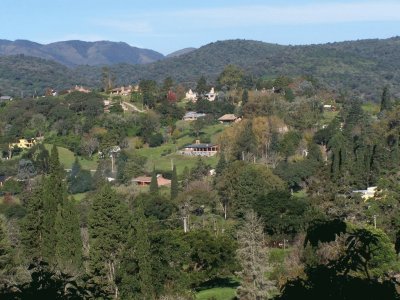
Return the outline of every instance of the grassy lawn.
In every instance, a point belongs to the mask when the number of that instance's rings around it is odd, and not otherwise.
[[[369,102],[370,103],[366,103],[362,104],[362,109],[366,112],[371,114],[374,115],[378,114],[380,110],[380,105],[375,103]]]
[[[138,154],[145,156],[147,160],[146,170],[151,171],[154,165],[159,170],[172,170],[172,163],[176,166],[178,174],[181,174],[186,165],[189,169],[195,165],[198,158],[194,157],[185,156],[177,153],[177,151],[187,144],[193,143],[196,137],[188,135],[184,135],[174,143],[167,143],[160,146],[152,148],[146,147],[136,150]],[[207,127],[202,130],[202,133],[211,137],[211,141],[215,142],[217,134],[225,128],[220,124],[212,125]],[[206,158],[205,156],[204,161],[214,167],[218,161],[218,157],[214,157]]]
[[[205,290],[203,290],[197,293],[195,297],[198,300],[206,300],[210,299],[221,300],[230,300],[234,299],[236,290],[235,288],[225,287],[216,287],[218,288],[213,288]]]
[[[323,114],[323,119],[325,124],[329,124],[338,114],[338,111],[324,111]]]
[[[66,169],[70,169],[75,160],[75,157],[72,151],[62,147],[57,147],[59,153],[59,157],[61,164],[63,164]],[[91,160],[89,160],[79,157],[79,161],[82,167],[82,169],[89,170],[95,170],[97,167],[97,162],[95,159]],[[51,151],[52,145],[53,144],[45,144],[45,148],[49,151]]]
[[[216,299],[217,300],[233,300],[236,294],[236,289],[239,283],[236,279],[232,278],[216,278],[216,279],[203,283],[197,292],[196,291],[195,299],[200,300]]]

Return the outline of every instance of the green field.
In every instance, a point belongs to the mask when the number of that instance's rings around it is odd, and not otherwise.
[[[75,160],[75,157],[73,153],[69,150],[65,148],[61,147],[57,147],[59,154],[60,163],[67,169],[70,169]],[[82,169],[89,170],[96,170],[97,166],[97,162],[95,159],[91,160],[89,160],[82,158],[78,158],[80,163],[82,167]],[[49,151],[51,151],[52,145],[53,144],[44,144],[45,148]]]
[[[380,110],[380,105],[375,103],[369,102],[370,103],[366,103],[362,104],[362,109],[366,112],[371,114],[374,115],[378,114]]]
[[[203,290],[197,293],[195,297],[196,300],[206,300],[210,299],[221,300],[231,300],[235,298],[235,294],[236,290],[235,288],[225,287],[219,288],[221,287],[216,287],[218,288],[206,289],[208,290]]]
[[[196,138],[187,134],[177,140],[175,144],[170,142],[154,148],[146,147],[136,150],[137,153],[146,157],[147,161],[146,170],[151,171],[154,165],[157,170],[172,170],[172,164],[176,166],[178,174],[181,174],[185,167],[191,168],[195,165],[198,158],[186,156],[177,153],[183,146],[194,142]],[[212,143],[216,141],[217,134],[223,130],[224,126],[220,124],[212,125],[207,127],[202,130],[202,134],[205,135],[210,136]],[[218,157],[204,158],[205,162],[214,167],[218,161]]]

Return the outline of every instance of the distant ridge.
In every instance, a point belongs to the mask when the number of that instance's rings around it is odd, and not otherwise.
[[[115,77],[115,85],[136,83],[143,79],[150,79],[161,82],[167,77],[171,77],[175,83],[181,83],[188,87],[194,88],[198,79],[204,74],[210,84],[216,84],[216,79],[226,65],[233,64],[242,68],[247,76],[246,80],[256,80],[260,78],[270,79],[279,76],[297,77],[301,76],[322,85],[331,90],[351,97],[355,96],[364,99],[379,101],[383,86],[388,85],[394,98],[400,99],[400,36],[387,39],[373,39],[300,46],[286,46],[249,40],[234,40],[218,41],[204,46],[185,54],[160,60],[148,64],[134,65],[126,63],[110,64],[109,69]],[[74,68],[66,68],[49,60],[40,60],[25,56],[0,56],[0,93],[5,94],[21,90],[28,91],[43,91],[45,87],[69,88],[71,84],[81,84],[94,88],[101,88],[101,66],[80,65]],[[25,41],[17,41],[27,47],[33,42]],[[80,48],[85,54],[87,50],[83,46]]]
[[[26,40],[17,40],[13,41],[5,40],[0,40],[0,56],[5,56],[22,54],[55,61],[69,67],[84,65],[94,66],[115,64],[119,63],[140,64],[146,64],[165,58],[162,54],[152,50],[133,47],[123,42],[115,42],[105,41],[89,42],[74,40],[57,42],[44,45]]]
[[[185,48],[171,53],[166,56],[167,58],[171,58],[180,56],[186,54],[187,54],[196,50],[196,48],[192,47],[187,47],[189,48]]]

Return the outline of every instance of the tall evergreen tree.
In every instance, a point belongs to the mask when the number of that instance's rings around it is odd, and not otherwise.
[[[90,249],[89,258],[89,268],[90,282],[95,287],[117,298],[119,294],[119,290],[116,282],[116,278],[120,264],[122,252],[127,239],[128,221],[128,210],[118,197],[109,184],[105,184],[97,193],[94,198],[88,220],[89,238]]]
[[[27,202],[26,207],[26,216],[22,219],[20,229],[20,236],[23,247],[24,252],[26,257],[32,259],[36,258],[41,259],[43,255],[43,248],[44,226],[44,219],[45,211],[44,213],[42,194],[43,196],[43,184],[39,184],[33,189],[31,194]]]
[[[151,299],[154,297],[154,293],[152,279],[151,254],[150,249],[149,230],[146,218],[144,214],[143,202],[140,200],[134,214],[135,221],[134,222],[134,226],[136,241],[134,250],[135,256],[137,262],[138,270],[137,278],[138,276],[138,284],[140,291],[141,297],[138,299]]]
[[[178,195],[179,191],[179,186],[176,167],[175,164],[173,167],[171,181],[171,199],[175,199]]]
[[[82,241],[80,231],[79,218],[79,214],[77,210],[73,199],[64,199],[63,203],[58,205],[57,215],[55,221],[56,240],[55,249],[56,262],[63,272],[69,273],[78,271],[82,264]]]
[[[382,95],[381,98],[381,105],[380,110],[381,112],[386,110],[390,110],[390,109],[392,106],[390,93],[389,86],[386,85],[383,89]]]
[[[58,206],[63,204],[63,199],[67,198],[67,192],[65,184],[63,181],[63,171],[59,161],[58,151],[56,146],[54,144],[49,161],[49,167],[50,173],[49,177],[44,180],[43,185],[44,185],[42,193],[43,205],[43,259],[51,263],[54,262],[55,258],[54,246],[56,243],[56,235],[55,222]]]
[[[149,192],[152,194],[158,194],[159,190],[157,178],[157,175],[154,167],[153,170],[150,184],[149,188]]]
[[[6,227],[6,222],[5,218],[1,215],[0,216],[0,289],[3,282],[6,278],[8,274],[7,274],[13,266],[13,259],[12,250],[11,246]]]
[[[247,89],[244,89],[242,95],[242,106],[243,106],[248,102],[249,98],[249,94]]]

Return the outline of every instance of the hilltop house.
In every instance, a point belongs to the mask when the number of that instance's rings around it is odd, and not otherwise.
[[[9,146],[10,149],[16,147],[24,149],[28,149],[32,147],[36,144],[36,140],[33,138],[29,139],[19,139],[19,142],[15,143],[10,143]]]
[[[89,89],[87,89],[82,86],[75,85],[75,87],[69,90],[68,89],[68,93],[72,93],[72,92],[76,91],[84,93],[89,93],[92,91]]]
[[[132,181],[137,184],[137,185],[142,186],[150,185],[151,181],[151,177],[147,176],[141,176],[134,178]],[[157,174],[157,180],[158,186],[164,186],[171,185],[171,180],[167,179],[162,176],[162,174]]]
[[[198,119],[199,118],[204,117],[207,115],[203,113],[192,112],[194,111],[190,111],[186,113],[183,118],[184,121],[194,121]]]
[[[356,193],[362,194],[361,195],[361,197],[363,200],[367,200],[374,197],[377,189],[377,186],[372,186],[374,187],[369,187],[365,190],[355,190],[351,192]]]
[[[200,140],[196,140],[195,144],[191,144],[184,147],[184,149],[180,151],[181,154],[191,156],[204,156],[208,157],[216,155],[218,152],[218,145],[200,143]]]
[[[214,91],[214,87],[212,87],[209,93],[207,93],[204,95],[206,99],[210,101],[214,101],[215,100],[217,95],[219,94]]]
[[[237,117],[233,114],[226,114],[222,116],[217,120],[221,122],[219,123],[225,124],[229,124],[238,122],[242,119],[238,117]]]
[[[187,91],[185,95],[185,99],[186,99],[190,101],[195,102],[197,101],[197,93],[194,93],[190,88],[188,92]]]
[[[2,103],[10,101],[13,99],[11,96],[0,96],[0,103]]]
[[[126,96],[130,94],[134,91],[138,91],[138,86],[132,87],[132,85],[127,86],[129,87],[120,86],[122,87],[115,88],[111,90],[111,94],[114,95],[119,95]]]

